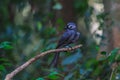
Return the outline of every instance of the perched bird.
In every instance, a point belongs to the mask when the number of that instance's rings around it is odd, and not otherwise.
[[[72,43],[76,42],[79,38],[80,37],[80,33],[78,31],[77,33],[77,28],[75,23],[71,22],[70,22],[66,25],[65,30],[65,31],[58,42],[58,44],[56,48],[56,49],[61,48],[67,46]],[[60,53],[55,53],[55,55],[50,65],[50,66],[55,67],[57,67],[59,56]]]

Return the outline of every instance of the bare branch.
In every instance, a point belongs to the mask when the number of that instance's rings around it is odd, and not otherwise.
[[[22,65],[20,66],[10,73],[6,75],[5,80],[10,80],[18,73],[27,67],[32,63],[39,59],[39,58],[51,53],[59,52],[68,51],[74,50],[81,47],[83,45],[79,45],[75,46],[71,48],[67,48],[55,49],[44,52],[40,53],[34,57],[30,59]]]

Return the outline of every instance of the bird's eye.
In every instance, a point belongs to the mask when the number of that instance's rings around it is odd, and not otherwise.
[[[70,25],[67,27],[70,29],[72,29],[72,26]]]

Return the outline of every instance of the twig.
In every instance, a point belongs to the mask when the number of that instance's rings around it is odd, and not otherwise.
[[[44,52],[40,53],[34,57],[30,59],[22,65],[20,66],[10,73],[6,75],[5,80],[10,80],[18,73],[27,67],[32,63],[39,59],[39,58],[44,56],[50,53],[61,52],[65,51],[69,51],[74,50],[81,47],[83,45],[79,45],[75,46],[71,48],[67,48],[55,49]]]
[[[112,71],[110,77],[110,79],[108,80],[112,80],[113,78],[113,76],[115,73],[116,68],[118,67],[117,62],[114,62],[112,65]]]

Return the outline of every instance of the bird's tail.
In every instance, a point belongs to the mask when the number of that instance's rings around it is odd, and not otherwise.
[[[50,65],[52,67],[56,68],[58,64],[59,56],[60,53],[55,53],[54,57]]]

